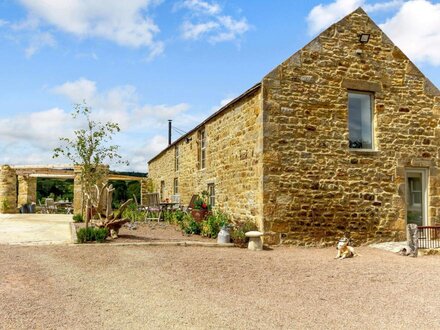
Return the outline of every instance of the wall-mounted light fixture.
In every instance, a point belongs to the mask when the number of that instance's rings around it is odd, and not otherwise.
[[[368,42],[370,38],[370,34],[360,34],[359,38],[359,42],[362,43],[368,43]]]

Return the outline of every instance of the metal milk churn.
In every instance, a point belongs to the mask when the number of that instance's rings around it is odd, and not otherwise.
[[[226,225],[224,225],[221,229],[218,235],[217,239],[217,243],[220,244],[230,243],[230,228]]]

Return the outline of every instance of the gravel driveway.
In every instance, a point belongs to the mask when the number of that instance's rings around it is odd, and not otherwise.
[[[0,247],[0,329],[170,329],[212,329],[217,328],[240,329],[338,329],[348,326],[365,329],[426,329],[438,328],[440,324],[440,304],[438,282],[440,263],[440,256],[427,256],[416,258],[403,257],[389,252],[366,247],[358,248],[361,257],[339,261],[334,259],[335,249],[294,248],[284,247],[268,251],[256,252],[235,248],[124,246],[99,245],[95,246],[4,246]]]

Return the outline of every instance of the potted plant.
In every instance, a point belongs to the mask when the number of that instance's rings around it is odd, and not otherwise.
[[[200,194],[198,194],[194,202],[194,207],[191,211],[192,216],[196,222],[202,222],[210,212],[211,208],[208,201],[209,197],[208,191],[204,191]]]

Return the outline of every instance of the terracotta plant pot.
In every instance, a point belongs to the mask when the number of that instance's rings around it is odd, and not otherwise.
[[[203,221],[207,216],[209,212],[208,210],[204,209],[193,209],[192,211],[191,209],[191,214],[195,221],[199,223]]]

